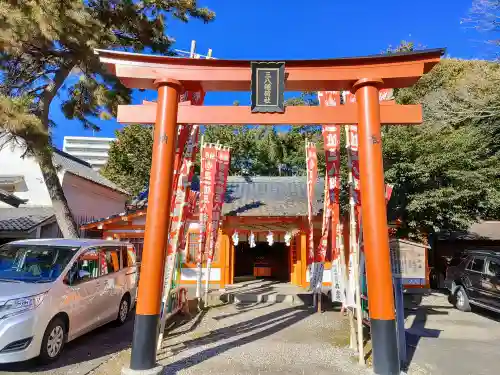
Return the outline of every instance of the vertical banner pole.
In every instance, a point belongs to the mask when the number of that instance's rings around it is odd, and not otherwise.
[[[359,364],[364,364],[364,346],[363,329],[361,305],[361,296],[359,284],[359,251],[357,235],[356,211],[355,207],[356,203],[355,198],[356,195],[354,183],[353,164],[351,137],[351,132],[349,129],[349,125],[345,126],[346,140],[346,146],[348,158],[349,172],[349,181],[348,179],[350,193],[350,197],[349,201],[350,205],[350,233],[350,253],[352,253],[353,264],[352,262],[354,281],[354,291],[350,290],[351,293],[355,292],[355,305],[357,329],[357,340],[358,360]]]
[[[204,190],[206,182],[205,181],[205,155],[204,148],[205,150],[204,135],[201,138],[201,144],[200,153],[201,157],[200,178],[200,213],[199,215],[200,225],[199,246],[196,257],[197,271],[196,298],[198,301],[198,306],[200,306],[201,300],[202,269],[203,256],[204,248],[204,242],[203,238],[206,234],[206,221],[205,217],[206,213],[206,205],[205,203],[206,195],[203,190]]]
[[[398,342],[398,346],[399,360],[401,368],[405,368],[407,361],[406,339],[404,315],[403,284],[403,280],[399,277],[394,277],[394,290],[395,294],[396,316],[397,326]]]
[[[184,240],[186,224],[192,213],[186,208],[190,207],[188,203],[190,191],[190,186],[193,174],[193,163],[195,159],[196,151],[196,143],[198,138],[199,126],[194,124],[191,128],[186,150],[186,154],[182,161],[182,165],[178,173],[177,188],[173,203],[175,208],[172,212],[171,229],[169,236],[168,255],[166,264],[164,290],[162,301],[162,310],[160,322],[160,330],[157,350],[160,350],[165,328],[166,321],[168,314],[168,308],[170,303],[173,280],[177,277],[176,272],[177,265],[179,264],[181,247],[178,244]]]
[[[313,204],[315,187],[317,180],[317,152],[315,144],[306,140],[306,163],[307,181],[308,203],[308,220],[309,224],[308,243],[308,263],[310,263],[310,286],[313,296],[313,306],[316,307],[318,290],[321,290],[322,282],[319,278],[322,277],[320,268],[316,261],[320,259],[314,246],[313,210]]]
[[[352,267],[353,269],[348,271],[347,276],[354,270],[354,263],[350,262],[353,257],[353,253],[355,253],[356,231],[355,204],[355,197],[353,172],[350,126],[346,125],[344,128],[346,137],[346,147],[348,159],[348,175],[349,197],[349,259],[347,262],[348,268]],[[360,352],[358,339],[356,337],[356,330],[354,322],[354,312],[352,308],[352,294],[356,294],[356,292],[352,290],[352,281],[350,277],[348,277],[347,284],[348,285],[347,290],[349,294],[347,297],[347,304],[351,306],[348,306],[348,310],[350,322],[352,322],[350,340],[350,348],[358,351],[358,356]],[[354,279],[354,289],[356,282],[355,273],[353,271]],[[357,308],[356,300],[354,302]],[[358,326],[358,332],[359,330],[359,324]]]

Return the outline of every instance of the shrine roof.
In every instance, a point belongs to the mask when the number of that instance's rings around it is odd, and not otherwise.
[[[306,177],[252,176],[245,177],[237,176],[229,176],[223,210],[223,215],[230,216],[307,216],[307,192]],[[323,207],[323,199],[324,179],[318,179],[315,190],[315,200],[313,206],[314,215],[320,213]],[[146,189],[130,202],[129,209],[140,209],[146,207],[148,203],[148,190]],[[199,191],[199,182],[196,177],[191,184],[192,190]]]
[[[308,212],[307,191],[307,184],[306,177],[267,177],[259,176],[257,177],[232,177],[228,179],[226,198],[223,208],[223,214],[227,216],[307,216]],[[313,214],[317,215],[323,210],[324,179],[319,179],[315,186],[315,198],[313,202]]]
[[[412,85],[424,74],[431,70],[446,50],[439,48],[407,52],[327,59],[303,60],[266,60],[266,62],[285,62],[285,70],[286,78],[285,89],[292,91],[341,90],[350,90],[354,82],[362,78],[379,78],[384,80],[384,88],[398,88]],[[251,75],[250,60],[200,59],[134,53],[119,51],[96,49],[95,53],[99,56],[100,61],[129,88],[154,88],[155,79],[169,78],[181,81],[187,91],[201,88],[205,91],[249,91]]]
[[[246,177],[234,176],[229,176],[225,200],[223,207],[223,216],[254,216],[292,217],[307,216],[308,212],[306,177],[250,176]],[[132,199],[125,212],[120,213],[88,222],[81,226],[88,228],[100,223],[118,220],[122,218],[147,209],[148,201],[148,188]],[[315,188],[315,198],[313,204],[313,212],[315,216],[323,212],[324,179],[318,179]],[[190,188],[195,191],[199,191],[199,180],[195,177]]]

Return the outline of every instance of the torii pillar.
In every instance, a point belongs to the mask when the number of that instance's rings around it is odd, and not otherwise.
[[[286,61],[284,89],[290,91],[306,91],[351,90],[356,96],[356,104],[331,107],[312,107],[306,106],[288,107],[281,113],[252,113],[251,107],[193,106],[178,106],[178,98],[181,87],[190,91],[248,91],[251,86],[251,62],[242,60],[199,60],[147,55],[114,51],[96,50],[101,62],[129,88],[158,89],[158,104],[120,106],[118,110],[118,123],[154,123],[155,127],[145,239],[130,368],[123,369],[123,373],[137,375],[160,374],[162,370],[156,363],[156,349],[170,206],[176,124],[216,124],[220,125],[329,124],[358,124],[361,193],[362,197],[363,233],[367,272],[374,372],[380,375],[400,375],[397,345],[395,315],[385,197],[381,136],[381,124],[418,124],[422,122],[422,111],[420,105],[380,105],[378,91],[382,88],[401,88],[411,86],[424,74],[430,71],[444,53],[443,48],[406,53],[338,59],[303,61]]]

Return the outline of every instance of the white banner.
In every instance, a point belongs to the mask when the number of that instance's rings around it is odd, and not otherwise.
[[[352,251],[349,256],[348,270],[348,283],[346,293],[347,294],[345,306],[346,305],[347,307],[351,307],[355,308],[356,306],[355,298],[356,286],[356,282],[354,274],[354,254]]]
[[[331,275],[332,281],[331,279],[332,287],[332,302],[339,302],[345,304],[346,297],[345,292],[346,289],[344,284],[344,280],[342,276],[342,270],[340,256],[332,262]]]
[[[320,262],[315,262],[310,265],[310,273],[311,277],[310,282],[310,287],[312,291],[320,293],[321,289],[324,270],[324,263]]]
[[[340,223],[336,223],[336,242],[338,245],[334,254],[332,262],[331,277],[331,284],[332,289],[331,294],[332,302],[341,302],[344,306],[346,299],[346,291],[345,278],[343,274],[345,267],[342,267],[342,261],[343,257],[341,255],[344,251],[342,231],[342,227]]]

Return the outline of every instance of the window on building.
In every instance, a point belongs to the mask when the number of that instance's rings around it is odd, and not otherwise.
[[[24,192],[28,191],[27,186],[25,180],[23,176],[10,176],[0,175],[0,189],[12,194],[13,193],[20,192]]]
[[[187,261],[191,263],[195,263],[196,261],[196,256],[199,246],[199,240],[200,236],[199,233],[189,233],[188,236],[188,245],[187,243],[188,249],[188,257]]]
[[[196,255],[198,251],[199,247],[199,242],[200,234],[198,233],[189,233],[188,238],[188,245],[187,243],[188,251],[188,262],[191,263],[195,263],[196,261]],[[215,263],[219,261],[219,255],[220,251],[219,249],[221,241],[221,239],[219,239],[216,244],[213,261]],[[204,260],[205,262],[205,257]]]

